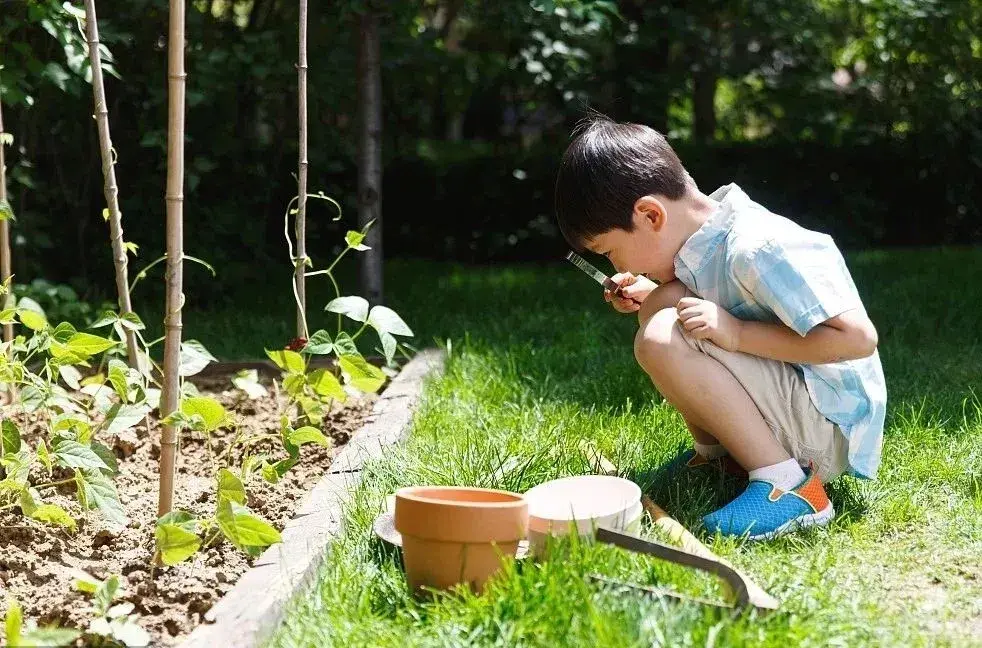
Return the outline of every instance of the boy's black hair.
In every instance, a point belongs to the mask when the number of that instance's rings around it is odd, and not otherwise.
[[[581,121],[573,133],[574,139],[565,152],[558,173],[555,190],[555,202],[559,227],[568,243],[575,249],[582,250],[586,241],[614,229],[633,230],[632,211],[637,198],[647,195],[659,195],[676,201],[686,195],[688,175],[678,157],[663,135],[650,127],[632,123],[618,123],[603,115],[595,113]]]

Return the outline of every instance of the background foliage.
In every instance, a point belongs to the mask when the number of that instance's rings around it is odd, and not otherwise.
[[[385,244],[387,254],[478,261],[554,259],[563,246],[552,220],[552,184],[556,163],[573,125],[588,105],[619,119],[645,122],[667,132],[703,191],[735,180],[779,212],[830,232],[846,247],[978,242],[982,237],[982,41],[982,0],[903,0],[416,0],[380,4],[383,51]],[[189,301],[209,304],[290,276],[282,232],[283,209],[296,187],[296,3],[283,0],[192,0],[188,12],[186,251],[219,266],[218,280],[198,281],[190,274]],[[81,4],[54,0],[0,0],[0,81],[6,126],[15,141],[7,150],[17,279],[67,282],[88,299],[112,296],[112,281],[88,63],[77,19]],[[139,246],[138,268],[164,251],[165,99],[167,0],[100,0],[99,10],[114,142],[126,238]],[[309,204],[308,249],[315,258],[327,258],[354,220],[357,101],[355,83],[355,13],[367,9],[365,0],[312,5],[310,17],[310,189],[336,197],[345,209],[341,223],[318,200]],[[156,281],[139,288],[155,299]]]

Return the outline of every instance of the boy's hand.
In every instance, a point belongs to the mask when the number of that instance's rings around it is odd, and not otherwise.
[[[620,287],[615,293],[605,289],[604,294],[605,301],[610,302],[615,310],[622,313],[630,313],[637,312],[648,295],[657,287],[655,283],[643,276],[637,276],[630,273],[619,273],[612,276],[611,280]]]
[[[685,297],[678,302],[677,309],[680,321],[687,332],[696,339],[708,339],[724,350],[737,351],[740,341],[741,321],[713,302],[692,297]]]

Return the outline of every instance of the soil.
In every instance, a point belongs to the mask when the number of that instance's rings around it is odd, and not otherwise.
[[[115,602],[133,602],[139,624],[152,635],[152,645],[173,646],[200,624],[204,614],[230,589],[252,561],[228,542],[201,551],[185,562],[172,567],[151,567],[158,492],[159,424],[151,418],[149,431],[144,423],[110,438],[103,434],[97,439],[112,449],[120,466],[114,481],[130,522],[123,530],[93,511],[83,516],[71,485],[56,493],[44,491],[45,501],[65,508],[79,522],[76,534],[21,516],[19,509],[0,511],[0,600],[0,607],[5,613],[7,597],[14,597],[22,606],[25,619],[33,619],[41,626],[50,624],[85,629],[92,618],[90,595],[79,592],[72,585],[81,570],[100,580],[117,573],[123,587]],[[320,428],[335,444],[327,449],[308,443],[301,448],[301,460],[274,486],[255,475],[247,485],[248,508],[279,529],[290,519],[306,493],[326,471],[338,450],[369,415],[374,396],[365,396],[329,413]],[[212,460],[202,435],[183,433],[177,467],[174,507],[202,516],[213,516],[216,507]],[[211,374],[191,379],[203,394],[213,396],[235,415],[246,435],[278,432],[280,406],[272,397],[251,401],[231,387],[230,376]],[[31,443],[43,430],[42,413],[14,415],[25,441]],[[220,429],[211,436],[213,447],[220,450],[232,439],[232,432]],[[274,458],[286,455],[279,447],[257,445],[252,452],[269,451]],[[39,466],[30,483],[50,481]],[[72,476],[56,468],[53,479]],[[269,389],[271,381],[260,374],[260,379]]]

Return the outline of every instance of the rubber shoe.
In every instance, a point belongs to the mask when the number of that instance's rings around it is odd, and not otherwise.
[[[718,459],[710,460],[693,449],[689,450],[680,457],[679,462],[687,468],[692,469],[708,466],[715,467],[730,475],[744,479],[748,478],[748,472],[728,454],[723,456]]]
[[[758,480],[751,480],[746,490],[727,505],[703,518],[704,526],[709,533],[719,532],[727,536],[744,536],[750,540],[763,540],[775,538],[804,527],[826,525],[834,516],[834,509],[826,494],[823,486],[813,469],[809,466],[804,480],[791,491],[783,491],[769,482]]]

